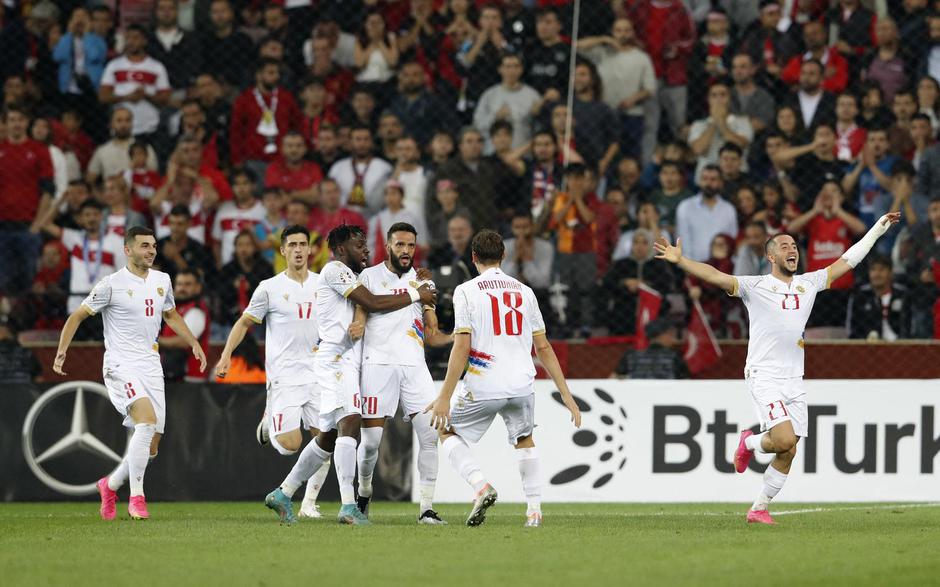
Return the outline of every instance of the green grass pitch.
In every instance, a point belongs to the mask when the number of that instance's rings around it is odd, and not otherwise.
[[[721,504],[644,505],[626,504],[546,504],[543,528],[523,529],[524,505],[497,503],[481,528],[463,527],[467,505],[444,505],[439,508],[449,527],[416,526],[414,505],[377,503],[372,506],[370,527],[344,527],[335,523],[336,504],[323,504],[324,519],[280,527],[274,514],[259,503],[150,503],[151,521],[133,522],[126,517],[126,501],[118,503],[118,519],[109,523],[97,519],[97,503],[0,504],[0,586],[40,585],[157,585],[175,587],[182,585],[312,585],[356,587],[374,585],[514,586],[679,585],[940,585],[940,504],[863,505],[859,504],[776,504],[777,527],[747,526],[742,518],[746,505]]]

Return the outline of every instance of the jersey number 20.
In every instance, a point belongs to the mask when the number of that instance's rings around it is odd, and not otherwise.
[[[502,311],[500,301],[497,297],[491,294],[487,294],[491,300],[491,304],[494,335],[498,336],[504,333],[509,336],[516,336],[522,334],[522,323],[523,317],[522,313],[519,309],[522,305],[522,297],[520,292],[514,291],[505,291],[502,295],[502,305],[509,309],[505,314]],[[505,333],[503,331],[502,325],[505,325]]]

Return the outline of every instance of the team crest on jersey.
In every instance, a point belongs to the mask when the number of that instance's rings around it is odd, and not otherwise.
[[[803,293],[806,291],[804,287],[798,285],[796,288],[797,291],[802,294]]]
[[[163,288],[162,287],[158,287],[157,290],[158,296],[163,296],[165,292]]]
[[[772,291],[775,292],[777,292],[778,288],[776,285],[773,285],[772,287]]]
[[[289,300],[289,294],[285,293],[283,296],[284,300],[287,301]]]
[[[133,290],[128,289],[127,292],[128,296],[132,298],[134,293]]]

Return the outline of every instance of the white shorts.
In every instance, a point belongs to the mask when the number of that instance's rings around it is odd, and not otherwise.
[[[108,390],[110,400],[115,408],[124,418],[123,425],[132,429],[135,424],[129,415],[129,408],[135,402],[144,398],[149,399],[154,409],[156,417],[156,433],[164,434],[165,424],[166,403],[165,394],[165,382],[163,376],[145,375],[134,373],[132,369],[126,369],[114,368],[105,366],[103,370],[103,377],[105,385]]]
[[[349,415],[361,415],[360,394],[359,388],[360,366],[348,353],[340,356],[317,353],[315,358],[314,369],[320,391],[319,420],[319,429],[324,432],[337,428],[338,422]]]
[[[302,424],[304,429],[317,428],[319,424],[320,390],[316,383],[301,385],[290,385],[272,386],[268,388],[267,413],[269,420],[269,430],[272,435],[280,435],[298,429]]]
[[[808,436],[808,411],[805,399],[806,394],[802,378],[763,378],[747,377],[746,381],[747,387],[755,407],[755,411],[761,424],[761,430],[766,431],[783,422],[790,421],[796,436],[804,437]]]
[[[437,397],[433,380],[427,366],[423,364],[415,366],[363,364],[361,374],[362,414],[363,418],[390,418],[394,416],[400,402],[405,421],[410,420],[410,415],[422,412]]]
[[[475,443],[484,435],[497,415],[501,416],[506,426],[510,445],[515,446],[519,439],[532,435],[535,426],[534,417],[535,397],[534,393],[525,396],[509,398],[484,400],[476,400],[463,388],[462,383],[452,398],[450,414],[450,428],[463,439]]]

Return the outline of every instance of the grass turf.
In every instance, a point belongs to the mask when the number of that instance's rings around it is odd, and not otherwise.
[[[742,515],[747,506],[728,504],[641,505],[633,504],[547,504],[543,528],[523,529],[524,505],[497,504],[480,528],[462,527],[467,505],[442,505],[439,512],[452,523],[445,527],[417,526],[414,504],[373,503],[371,527],[343,527],[335,523],[336,504],[323,504],[324,519],[280,527],[274,514],[259,503],[151,503],[151,521],[133,522],[126,517],[126,502],[118,502],[118,520],[108,523],[98,519],[95,503],[0,504],[0,585],[18,585],[269,585],[427,585],[570,585],[588,587],[595,585],[937,585],[940,581],[940,507],[842,505],[776,504],[776,511],[824,510],[777,516],[777,527],[747,526]]]

